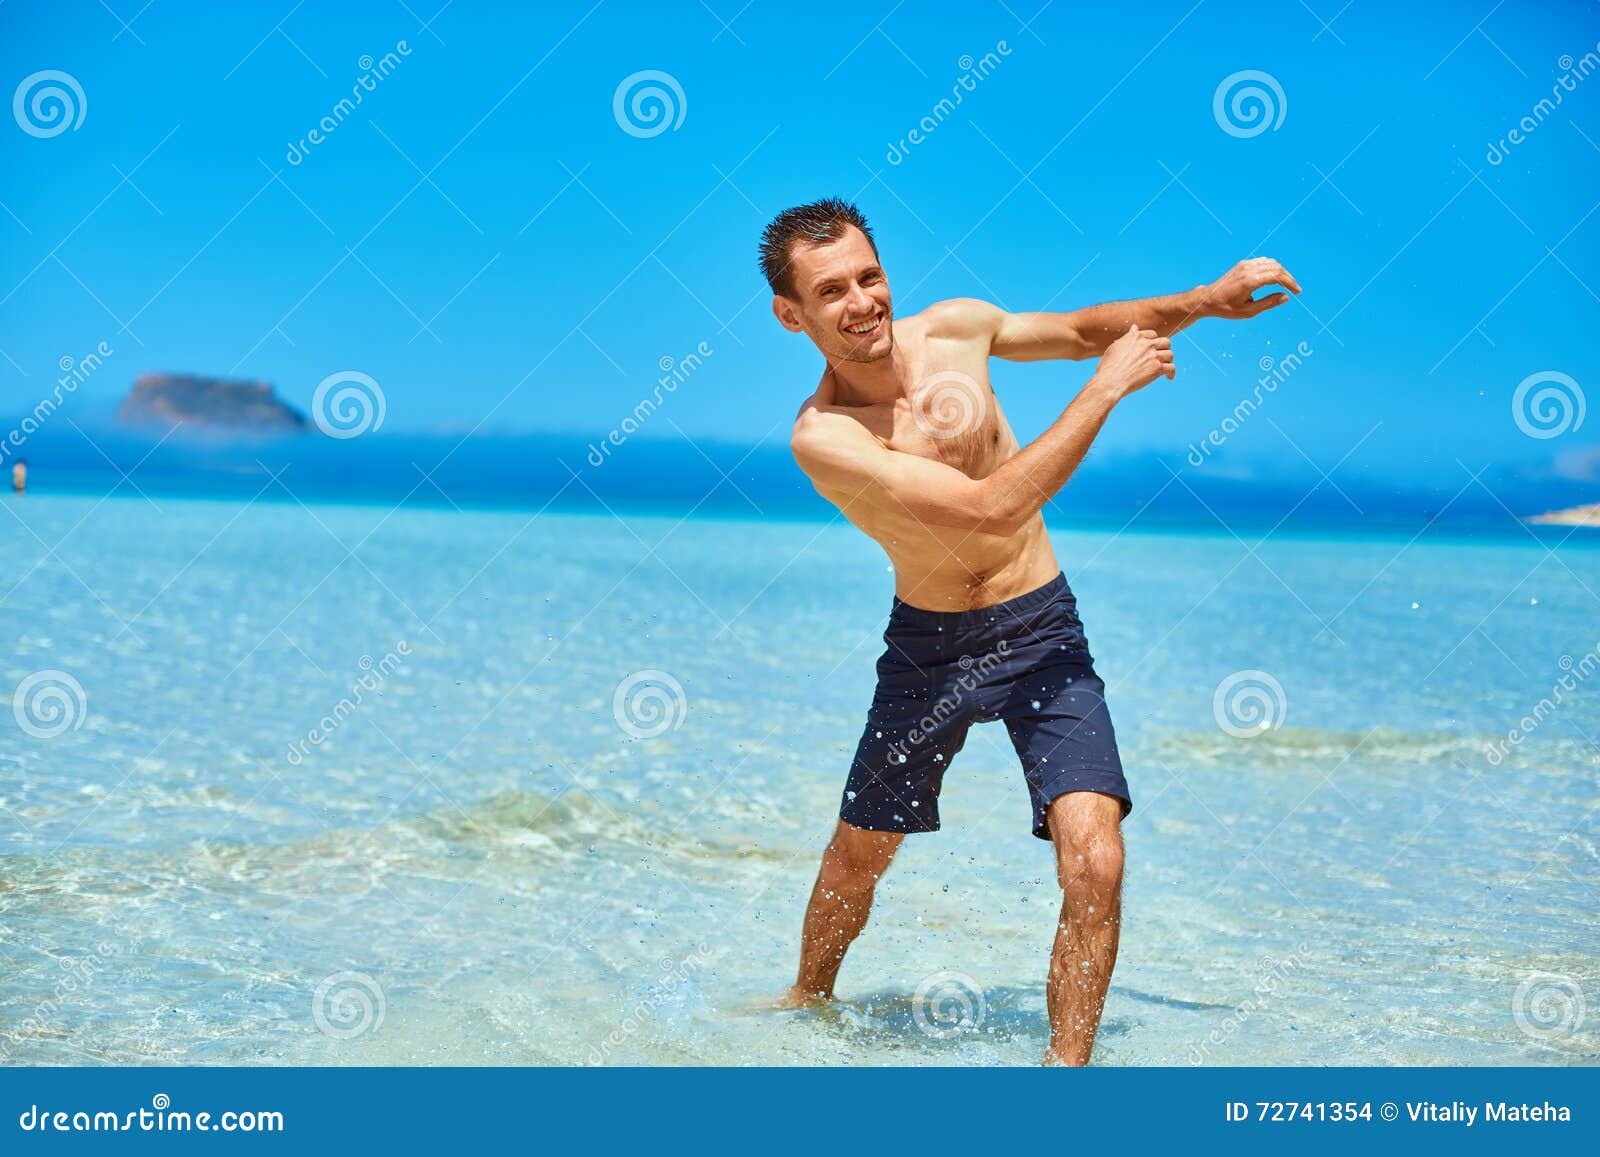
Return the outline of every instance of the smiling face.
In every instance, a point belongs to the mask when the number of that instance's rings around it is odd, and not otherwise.
[[[893,315],[889,284],[872,244],[860,230],[850,226],[838,240],[818,245],[794,244],[789,264],[794,296],[778,295],[773,300],[774,313],[787,330],[806,333],[830,362],[874,362],[890,355],[893,349],[892,323]]]

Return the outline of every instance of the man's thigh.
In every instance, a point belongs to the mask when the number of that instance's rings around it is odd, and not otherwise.
[[[1033,834],[1041,839],[1052,839],[1048,816],[1054,800],[1067,794],[1096,793],[1116,798],[1120,807],[1119,819],[1131,811],[1132,803],[1104,693],[1104,684],[1089,665],[1073,660],[1030,669],[1014,683],[1004,715],[1008,733],[1020,760],[1030,793]]]

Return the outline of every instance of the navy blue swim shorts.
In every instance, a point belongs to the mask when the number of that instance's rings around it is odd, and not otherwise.
[[[1104,683],[1095,673],[1075,601],[1063,574],[1042,587],[1006,602],[967,612],[935,612],[914,607],[896,598],[884,637],[887,647],[877,664],[878,684],[842,799],[840,818],[858,828],[906,833],[939,830],[938,798],[943,776],[973,723],[1003,720],[1019,757],[1031,798],[1033,835],[1048,840],[1047,811],[1050,802],[1066,792],[1095,791],[1120,799],[1125,817],[1132,806],[1104,696]]]

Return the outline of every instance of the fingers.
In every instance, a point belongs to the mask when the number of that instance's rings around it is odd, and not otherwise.
[[[1254,317],[1267,310],[1283,304],[1289,300],[1289,293],[1279,292],[1251,302],[1249,316]]]
[[[1250,259],[1242,263],[1252,291],[1268,284],[1281,284],[1296,294],[1301,293],[1301,286],[1282,264],[1274,259],[1262,257]]]

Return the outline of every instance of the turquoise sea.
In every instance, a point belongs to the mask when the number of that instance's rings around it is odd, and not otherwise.
[[[7,714],[0,752],[0,1053],[22,1064],[1035,1064],[1045,1045],[1044,974],[1058,897],[1048,847],[1028,834],[1028,797],[1002,728],[978,727],[946,780],[944,832],[907,840],[830,1009],[776,1014],[760,1007],[791,981],[800,919],[869,699],[893,582],[879,551],[843,522],[408,508],[124,494],[112,497],[30,494],[0,516]],[[1600,623],[1595,532],[1473,539],[1420,535],[1169,533],[1052,527],[1108,691],[1133,791],[1123,944],[1096,1059],[1105,1065],[1595,1064],[1600,1056]]]

